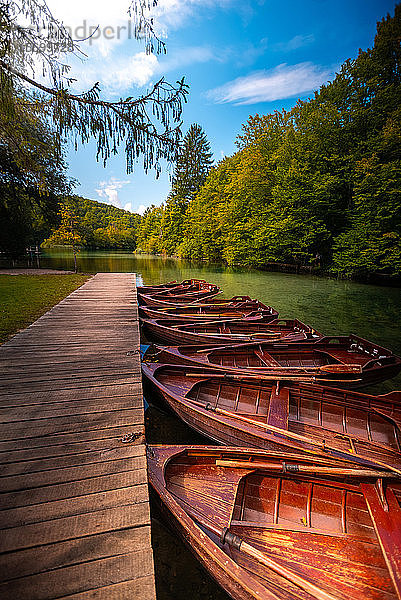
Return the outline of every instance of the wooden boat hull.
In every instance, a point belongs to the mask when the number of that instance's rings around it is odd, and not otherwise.
[[[231,379],[214,373],[206,369],[196,368],[189,370],[185,367],[143,363],[143,368],[145,396],[149,399],[156,397],[161,399],[191,428],[220,444],[228,446],[244,446],[266,450],[287,451],[292,449],[320,456],[344,459],[367,465],[387,468],[401,473],[401,393],[379,397],[293,381],[279,382],[257,379]]]
[[[141,319],[142,328],[148,340],[174,345],[189,344],[204,344],[223,345],[232,344],[236,342],[251,342],[255,340],[283,340],[291,342],[317,339],[322,335],[312,328],[297,320],[265,320],[258,317],[254,318],[208,321],[177,324],[177,321],[166,319]]]
[[[401,582],[396,560],[401,544],[401,512],[397,501],[401,492],[399,482],[389,480],[383,495],[375,485],[376,476],[363,480],[355,476],[346,481],[315,474],[313,479],[305,475],[272,474],[263,464],[273,466],[275,461],[299,461],[299,466],[317,471],[326,469],[349,469],[349,463],[333,461],[313,462],[295,452],[281,456],[245,448],[181,447],[148,447],[148,469],[151,488],[163,512],[209,572],[233,599],[300,600],[395,600],[399,598]],[[271,505],[268,496],[270,483],[278,489]],[[256,557],[246,553],[257,547]],[[294,485],[299,488],[298,498],[294,494]],[[341,504],[341,495],[349,499]],[[226,533],[237,535],[241,539],[230,537]]]
[[[220,288],[218,286],[204,282],[202,282],[193,287],[197,289],[191,290],[185,288],[173,289],[170,291],[163,290],[146,294],[142,293],[138,293],[138,300],[140,305],[157,306],[170,306],[175,303],[182,304],[188,304],[194,302],[201,301],[215,296],[220,292]]]
[[[256,342],[245,344],[226,345],[223,349],[212,345],[190,345],[158,347],[155,356],[161,363],[184,364],[191,366],[207,367],[217,371],[244,375],[251,372],[267,375],[275,373],[286,376],[309,372],[313,379],[313,372],[329,365],[335,366],[340,379],[341,369],[353,364],[360,367],[360,376],[341,382],[340,386],[348,389],[361,387],[377,383],[396,376],[401,371],[401,359],[390,351],[356,336],[324,337],[311,343],[293,342],[287,349],[282,343]]]
[[[196,286],[198,286],[201,284],[207,284],[206,280],[194,279],[188,279],[181,282],[173,281],[162,284],[138,286],[137,289],[138,293],[144,294],[148,294],[155,293],[163,291],[168,291],[185,288],[190,289],[196,290]]]
[[[157,308],[145,306],[139,307],[139,313],[142,318],[154,320],[163,319],[178,320],[182,322],[191,322],[220,319],[239,319],[249,317],[262,317],[265,321],[278,319],[278,312],[271,307],[258,308],[256,303],[250,303],[248,306],[245,302],[242,306],[236,305],[228,305],[224,306],[214,305],[210,305],[188,306],[180,308]]]

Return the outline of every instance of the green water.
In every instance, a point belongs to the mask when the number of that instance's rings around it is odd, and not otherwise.
[[[145,284],[155,284],[171,280],[180,280],[191,277],[199,277],[218,284],[221,288],[225,297],[241,294],[247,294],[275,307],[280,313],[280,317],[295,317],[313,326],[318,330],[328,335],[353,333],[389,348],[401,355],[401,289],[363,284],[313,276],[271,272],[265,272],[240,268],[232,268],[148,255],[136,255],[131,252],[115,251],[82,251],[78,257],[78,269],[82,272],[135,272]],[[70,251],[58,249],[44,252],[40,258],[41,268],[73,269],[72,255]],[[380,391],[394,389],[395,384],[401,390],[401,376],[396,379],[380,387]]]

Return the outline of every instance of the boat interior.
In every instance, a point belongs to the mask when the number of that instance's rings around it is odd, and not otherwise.
[[[252,469],[251,463],[261,459],[241,452],[237,467],[230,466],[236,459],[232,452],[228,457],[228,464],[224,466],[227,456],[215,450],[214,454],[189,451],[172,458],[165,468],[165,480],[167,489],[174,499],[194,520],[216,545],[244,569],[248,575],[283,599],[301,598],[307,600],[317,597],[262,564],[258,560],[227,544],[223,545],[209,527],[211,522],[214,529],[229,527],[230,531],[274,561],[309,582],[317,582],[320,589],[341,600],[395,600],[398,596],[386,563],[387,551],[386,543],[391,544],[391,534],[381,520],[388,516],[386,523],[399,528],[401,523],[401,486],[397,482],[386,487],[384,503],[374,479],[319,475],[319,465],[315,465],[317,472],[312,474],[294,474],[276,473],[272,465],[280,459],[264,457],[267,467]],[[244,463],[250,465],[247,469],[239,467]],[[375,510],[373,519],[371,515],[373,506]]]

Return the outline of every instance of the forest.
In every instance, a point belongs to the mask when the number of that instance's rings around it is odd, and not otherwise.
[[[76,183],[67,176],[65,146],[70,114],[74,114],[75,135],[87,141],[84,106],[71,113],[78,97],[66,95],[60,108],[61,96],[47,90],[51,99],[45,101],[35,93],[27,92],[14,81],[16,70],[2,63],[0,105],[0,252],[9,255],[21,254],[29,244],[44,242],[45,246],[68,242],[69,237],[60,233],[62,207],[68,204],[74,231],[69,233],[79,245],[89,248],[122,248],[195,260],[222,262],[226,264],[269,269],[273,263],[307,266],[342,277],[368,278],[373,275],[399,279],[401,272],[401,4],[397,4],[394,16],[387,15],[379,22],[373,46],[342,65],[334,80],[324,85],[310,99],[297,101],[291,110],[249,116],[236,140],[237,151],[214,165],[207,135],[199,124],[193,124],[182,139],[178,125],[164,138],[164,157],[174,164],[171,190],[163,205],[149,207],[142,217],[117,208],[72,195]],[[111,110],[127,137],[137,111],[151,100],[165,107],[177,105],[176,120],[181,118],[179,109],[187,90],[183,82],[179,82],[178,91],[171,87],[163,88],[167,98],[148,96],[136,103],[129,99],[122,103],[127,113],[122,115],[116,105],[98,102],[98,88],[79,100],[95,111],[90,125],[96,131],[103,126],[103,116],[96,110]],[[127,171],[132,170],[133,150],[144,153],[144,167],[159,169],[155,147],[162,143],[149,124],[145,138],[132,139],[127,147]],[[98,152],[105,162],[108,157],[108,138],[120,135],[110,121],[98,140]]]
[[[85,248],[94,249],[135,249],[137,242],[137,231],[141,216],[113,206],[76,196],[70,196],[61,204],[69,210],[67,226],[77,237],[78,245]],[[69,243],[60,227],[54,229],[51,235],[42,243],[42,247],[51,247],[56,245]]]
[[[185,135],[181,158],[176,165],[171,192],[164,206],[148,208],[139,226],[137,247],[143,251],[199,260],[222,261],[229,265],[245,265],[261,268],[274,262],[320,266],[324,271],[347,277],[364,277],[375,274],[398,278],[401,273],[401,7],[399,3],[392,18],[389,14],[377,24],[377,33],[372,47],[344,63],[333,81],[321,87],[310,100],[296,102],[293,110],[250,116],[236,140],[237,152],[211,167],[208,141],[200,128]],[[197,154],[191,151],[194,145],[199,148]]]

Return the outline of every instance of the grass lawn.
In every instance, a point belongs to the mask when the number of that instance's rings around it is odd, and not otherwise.
[[[86,275],[64,274],[62,275],[0,275],[0,344],[17,332],[30,324],[90,278]]]

